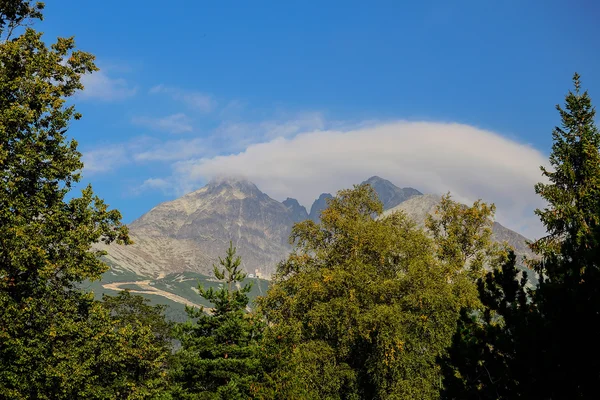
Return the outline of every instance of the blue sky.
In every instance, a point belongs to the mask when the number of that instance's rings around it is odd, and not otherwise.
[[[540,178],[537,166],[546,158],[551,144],[551,129],[559,121],[554,107],[570,89],[572,72],[579,72],[593,99],[600,99],[599,4],[591,0],[555,1],[300,1],[168,1],[114,1],[90,2],[65,0],[48,2],[44,22],[38,25],[49,42],[57,36],[75,36],[79,48],[96,54],[101,71],[86,79],[86,89],[75,101],[85,118],[71,126],[70,134],[77,139],[86,161],[85,180],[130,222],[159,203],[201,186],[215,173],[244,174],[279,201],[290,195],[306,205],[322,191],[334,191],[378,173],[397,184],[440,193],[449,190],[465,201],[482,197],[499,205],[498,218],[531,235],[539,235],[530,211],[537,205],[531,185]],[[362,142],[370,153],[358,154]]]

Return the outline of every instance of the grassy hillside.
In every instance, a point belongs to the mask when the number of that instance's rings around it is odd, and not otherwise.
[[[144,277],[131,272],[114,267],[103,275],[100,281],[91,282],[87,281],[82,284],[83,289],[94,293],[96,299],[101,299],[103,294],[114,296],[119,291],[103,286],[109,284],[115,284],[121,290],[129,289],[133,293],[149,299],[152,304],[164,304],[168,306],[166,314],[169,319],[180,322],[186,320],[185,305],[159,294],[151,292],[153,289],[178,296],[188,301],[203,306],[209,307],[213,305],[200,296],[197,289],[199,283],[205,288],[212,287],[218,287],[223,284],[211,277],[193,272],[173,273],[159,279]],[[243,283],[252,283],[253,287],[250,295],[252,307],[255,298],[266,293],[270,281],[254,278],[246,278]],[[136,284],[140,281],[144,284]]]

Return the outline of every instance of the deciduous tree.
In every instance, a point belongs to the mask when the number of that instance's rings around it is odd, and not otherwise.
[[[81,75],[97,70],[91,54],[77,50],[73,38],[58,38],[54,44],[47,46],[40,33],[28,26],[42,16],[43,4],[24,0],[0,1],[0,397],[13,399],[146,398],[158,392],[162,381],[160,375],[161,353],[153,352],[149,328],[117,327],[105,309],[89,295],[76,288],[85,279],[98,279],[108,268],[98,257],[103,253],[92,250],[91,245],[97,241],[129,243],[127,228],[121,224],[119,211],[112,210],[87,186],[78,198],[70,191],[80,179],[82,164],[76,141],[66,136],[71,120],[77,120],[82,116],[65,101],[82,87]],[[133,367],[146,372],[131,380],[132,375],[120,374],[124,366]]]
[[[369,185],[362,185],[338,193],[321,215],[321,224],[305,221],[295,225],[290,239],[296,246],[294,252],[279,266],[277,274],[265,298],[260,299],[260,306],[269,324],[265,344],[265,368],[269,370],[261,386],[261,396],[265,398],[357,399],[389,399],[438,398],[441,385],[441,377],[437,360],[450,344],[461,307],[477,302],[474,282],[454,260],[446,260],[434,251],[437,242],[400,212],[385,218],[376,218],[382,211],[382,205]],[[447,238],[460,232],[448,230],[443,236]]]

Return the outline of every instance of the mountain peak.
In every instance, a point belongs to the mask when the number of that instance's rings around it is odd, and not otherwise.
[[[316,201],[313,204],[310,211],[309,216],[310,219],[316,222],[320,222],[320,217],[321,211],[327,208],[327,199],[334,197],[329,193],[322,193]]]
[[[282,202],[284,205],[295,206],[300,206],[300,205],[297,199],[288,197]]]
[[[362,183],[364,184],[368,184],[381,182],[390,183],[391,185],[391,182],[378,176],[374,175],[375,176],[372,176]]]
[[[243,177],[237,176],[220,176],[212,179],[201,191],[207,191],[211,193],[234,193],[236,197],[240,198],[250,196],[257,196],[261,197],[265,195],[254,183]]]
[[[309,215],[305,207],[301,206],[297,200],[293,198],[288,198],[281,203],[292,213],[292,218],[294,222],[300,222],[308,219]]]
[[[377,186],[382,186],[389,187],[397,189],[401,189],[395,185],[390,181],[386,179],[382,178],[378,176],[373,176],[361,183],[364,184],[368,184],[375,188]]]
[[[373,176],[362,183],[364,184],[369,184],[377,194],[379,199],[383,204],[385,210],[392,208],[414,196],[422,195],[422,193],[415,189],[411,188],[399,188],[391,182],[378,176]]]
[[[235,187],[245,187],[243,186],[249,187],[256,188],[256,185],[243,176],[235,176],[218,176],[214,177],[210,180],[206,186],[211,187],[216,187],[224,185]]]

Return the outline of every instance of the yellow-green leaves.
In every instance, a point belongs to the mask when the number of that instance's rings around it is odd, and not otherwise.
[[[127,229],[121,224],[119,211],[112,210],[87,186],[78,198],[70,193],[73,183],[79,181],[82,164],[76,142],[66,135],[71,121],[79,117],[73,106],[66,106],[66,100],[82,87],[81,75],[97,70],[91,54],[77,50],[73,38],[60,38],[48,48],[42,34],[22,24],[41,18],[42,4],[24,0],[0,1],[0,398],[70,399],[75,398],[146,398],[160,386],[160,368],[154,368],[164,355],[164,348],[155,345],[153,334],[138,326],[115,330],[110,315],[88,296],[75,289],[76,284],[86,279],[96,279],[109,268],[99,259],[100,253],[91,250],[91,245],[96,241],[129,243]]]
[[[399,213],[380,219],[373,218],[381,213],[382,207],[371,188],[366,184],[341,192],[329,202],[329,207],[322,212],[320,225],[310,221],[297,224],[291,233],[297,248],[279,267],[277,276],[265,297],[259,300],[261,310],[269,323],[265,346],[279,357],[267,358],[271,369],[266,383],[261,386],[266,398],[324,398],[333,399],[352,398],[387,399],[438,398],[441,376],[435,360],[449,347],[461,306],[472,300],[466,293],[467,280],[448,279],[448,266],[435,254],[436,243],[403,214]],[[469,280],[471,291],[476,297],[474,281]]]

